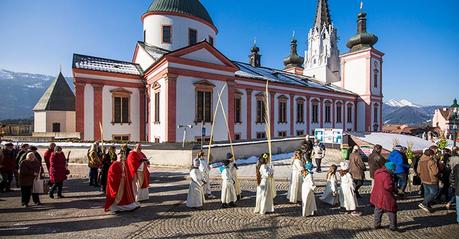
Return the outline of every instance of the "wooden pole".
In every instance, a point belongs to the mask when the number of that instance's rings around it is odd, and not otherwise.
[[[207,157],[207,161],[210,163],[211,145],[212,145],[214,129],[218,107],[219,106],[217,102],[217,105],[216,105],[213,117],[213,119],[211,127],[211,132],[209,141]],[[226,85],[224,85],[218,95],[218,99],[220,99],[221,95],[223,94],[224,90],[226,87]]]
[[[231,152],[233,156],[233,157],[235,161],[234,147],[233,147],[231,135],[229,131],[229,126],[228,121],[223,104],[221,100],[221,95],[219,95],[218,99],[217,106],[220,105],[221,107],[221,108],[225,122],[227,130],[227,132],[229,140]]]
[[[265,130],[268,144],[269,162],[270,163],[271,163],[272,157],[272,153],[271,134],[271,126],[270,111],[269,92],[269,81],[266,81],[265,103]]]

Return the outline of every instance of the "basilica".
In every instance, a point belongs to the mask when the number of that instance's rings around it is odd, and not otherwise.
[[[128,62],[79,54],[74,54],[72,68],[75,87],[75,129],[83,140],[111,140],[161,142],[199,141],[209,139],[213,120],[215,122],[214,141],[227,141],[229,136],[234,140],[266,139],[265,122],[265,98],[269,97],[270,129],[273,138],[310,135],[318,128],[342,129],[346,132],[367,132],[380,131],[382,127],[382,73],[383,53],[374,48],[378,38],[366,30],[367,14],[361,10],[357,17],[357,33],[347,41],[348,50],[344,53],[339,52],[337,31],[332,22],[328,0],[318,0],[315,18],[307,37],[308,46],[303,58],[297,50],[297,40],[293,38],[290,45],[290,53],[286,52],[283,69],[273,69],[262,64],[262,50],[254,44],[252,48],[247,50],[249,57],[246,62],[228,58],[218,50],[218,32],[226,29],[218,29],[205,7],[199,0],[155,0],[141,18],[143,25],[143,41],[138,41],[134,48],[132,62]],[[214,119],[214,113],[220,100],[226,113],[217,112]],[[269,81],[269,94],[265,90],[265,85]]]

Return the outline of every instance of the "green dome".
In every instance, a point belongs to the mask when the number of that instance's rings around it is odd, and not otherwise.
[[[199,0],[154,0],[150,7],[149,6],[148,12],[153,12],[157,11],[179,13],[196,17],[208,22],[212,25],[214,24],[209,14],[205,8]]]
[[[361,50],[366,48],[370,48],[374,46],[378,41],[378,37],[374,34],[367,32],[366,23],[366,18],[367,14],[363,12],[362,12],[358,14],[358,27],[357,34],[351,37],[348,41],[346,45],[350,50],[352,52]]]

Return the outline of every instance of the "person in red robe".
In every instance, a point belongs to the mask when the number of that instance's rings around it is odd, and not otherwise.
[[[142,149],[141,144],[137,144],[134,150],[130,152],[127,158],[127,163],[129,171],[130,176],[132,179],[132,185],[135,197],[137,202],[144,201],[149,199],[149,193],[148,189],[149,185],[149,172],[148,168],[149,166],[149,162],[144,153],[142,153]]]
[[[132,211],[137,209],[140,207],[135,201],[135,197],[134,192],[132,186],[132,179],[129,172],[126,161],[126,156],[122,153],[117,161],[113,162],[109,169],[108,173],[106,189],[106,199],[104,208],[106,212],[109,211],[117,212],[126,211]]]

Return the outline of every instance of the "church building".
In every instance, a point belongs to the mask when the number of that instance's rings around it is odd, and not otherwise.
[[[265,139],[265,97],[269,97],[272,138],[312,135],[315,128],[331,128],[342,129],[347,132],[367,132],[380,131],[382,127],[382,73],[383,53],[374,48],[378,38],[366,30],[366,14],[362,11],[358,14],[356,35],[352,36],[347,43],[348,51],[342,55],[338,49],[338,35],[332,21],[327,0],[318,0],[315,19],[307,37],[308,47],[303,57],[297,52],[297,40],[293,37],[290,44],[290,52],[284,60],[285,69],[275,69],[263,66],[260,49],[254,44],[250,50],[248,62],[242,62],[229,59],[218,50],[218,29],[208,12],[199,0],[155,0],[141,18],[143,23],[143,40],[136,43],[131,62],[77,54],[73,56],[73,72],[75,91],[76,130],[83,140],[117,140],[160,142],[179,142],[183,140],[186,126],[186,141],[199,141],[204,132],[204,139],[209,139],[213,119],[215,122],[214,141],[227,141],[229,136],[234,140]],[[214,119],[214,112],[219,101],[223,104],[225,116],[219,111]],[[265,84],[269,81],[269,96],[265,92]],[[230,130],[226,130],[225,115]]]

